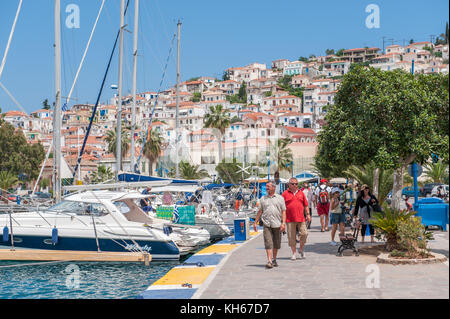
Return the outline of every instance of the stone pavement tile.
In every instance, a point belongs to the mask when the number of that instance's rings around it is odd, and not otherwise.
[[[297,298],[317,299],[322,298],[360,298],[364,299],[385,298],[423,298],[423,292],[427,293],[426,297],[447,298],[449,293],[448,280],[448,264],[398,266],[377,264],[375,256],[360,255],[359,257],[352,256],[336,257],[337,248],[329,245],[330,233],[320,233],[318,226],[318,219],[312,219],[316,229],[310,230],[307,244],[305,250],[307,259],[290,261],[291,251],[287,244],[287,237],[283,236],[282,246],[277,259],[280,267],[268,270],[264,268],[266,258],[262,236],[254,239],[232,254],[210,285],[200,298]],[[377,265],[380,272],[380,288],[366,289],[366,279],[371,273],[366,271],[368,265]],[[442,236],[436,236],[437,240],[430,246],[442,249],[448,253],[448,232]]]

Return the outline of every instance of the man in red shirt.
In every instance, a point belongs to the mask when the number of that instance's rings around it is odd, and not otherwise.
[[[291,248],[292,252],[291,260],[296,260],[296,234],[298,229],[300,236],[300,245],[298,252],[301,258],[305,258],[304,250],[304,246],[306,242],[307,235],[307,231],[305,219],[305,215],[309,223],[311,222],[311,218],[308,206],[308,202],[303,192],[298,187],[298,180],[292,177],[289,181],[289,188],[282,195],[285,201],[286,207],[286,216],[288,239],[288,243]]]

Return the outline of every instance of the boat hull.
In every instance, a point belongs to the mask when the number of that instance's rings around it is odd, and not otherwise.
[[[14,247],[23,248],[69,251],[98,251],[96,240],[95,238],[69,237],[58,237],[58,243],[53,245],[51,237],[27,235],[18,235],[14,237]],[[178,260],[180,256],[179,248],[172,242],[140,240],[135,240],[142,250],[151,254],[153,260]],[[100,251],[117,252],[123,252],[140,251],[133,241],[129,240],[125,240],[117,239],[114,241],[110,239],[106,239],[98,238]],[[7,242],[0,241],[0,245],[7,246],[11,246],[10,236]]]

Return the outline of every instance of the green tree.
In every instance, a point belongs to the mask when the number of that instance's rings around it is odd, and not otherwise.
[[[434,152],[448,164],[449,137],[448,132],[448,118],[449,100],[448,75],[415,75],[399,70],[389,72],[358,66],[346,74],[335,99],[335,104],[331,105],[325,118],[326,123],[318,136],[319,148],[315,164],[321,169],[332,171],[333,167],[348,167],[352,165],[365,165],[373,161],[377,168],[394,170],[393,195],[393,207],[399,210],[403,183],[403,176],[405,168],[414,161],[425,162]]]
[[[290,172],[290,166],[293,160],[293,155],[292,150],[287,146],[293,141],[289,138],[280,138],[274,144],[270,143],[270,155],[275,156],[275,160],[277,167],[278,172],[285,170]]]
[[[346,49],[341,49],[337,51],[335,55],[339,57],[343,56],[343,54],[345,50]]]
[[[201,93],[194,93],[192,98],[191,99],[192,102],[200,102],[201,100]]]
[[[125,130],[127,129],[122,128],[121,135],[121,148],[122,158],[124,158],[128,152],[130,148],[130,136],[129,131]],[[106,136],[105,141],[107,142],[108,148],[108,152],[114,154],[116,157],[116,145],[117,147],[116,140],[116,130],[108,130]]]
[[[310,60],[307,58],[302,56],[298,58],[298,61],[304,62],[308,62]]]
[[[334,49],[326,49],[325,53],[327,54],[325,55],[334,55],[335,53]]]
[[[4,117],[6,115],[2,113],[2,110],[0,106],[0,125],[2,125],[4,121]]]
[[[193,165],[186,161],[180,161],[179,165],[179,169],[180,175],[183,179],[187,179],[192,180],[201,179],[209,176],[208,172],[204,169],[199,169],[199,165]],[[175,177],[176,173],[175,171],[175,167],[172,167],[169,172],[169,177]]]
[[[235,116],[231,119],[230,124],[238,123],[236,122],[241,122],[241,119],[239,117]]]
[[[160,132],[152,129],[144,146],[143,153],[145,157],[149,160],[149,175],[153,175],[153,164],[157,161],[161,154],[162,148],[164,141],[163,137],[161,136]],[[143,142],[141,139],[140,141],[141,145]]]
[[[114,173],[111,169],[110,167],[106,167],[105,165],[100,165],[97,167],[97,171],[92,172],[89,179],[89,182],[93,184],[103,183],[114,178]]]
[[[225,184],[226,183],[231,183],[235,184],[239,183],[242,179],[243,176],[245,180],[250,175],[244,172],[240,172],[242,165],[242,163],[238,162],[234,157],[232,162],[231,162],[223,160],[216,166],[216,170],[219,176]]]
[[[215,106],[211,106],[209,112],[205,115],[204,120],[204,128],[213,128],[218,141],[219,151],[219,162],[221,162],[223,158],[222,149],[222,140],[225,133],[226,128],[230,127],[231,121],[229,114],[229,111],[221,105],[217,105]]]
[[[230,77],[227,71],[224,71],[223,76],[222,74],[222,79],[223,81],[227,81],[230,80]]]
[[[9,171],[0,171],[0,189],[7,191],[10,187],[14,186],[18,181],[18,179],[17,175]]]
[[[389,169],[388,170],[378,169],[378,174],[375,173],[377,168],[374,163],[370,163],[362,167],[354,165],[350,166],[344,173],[346,177],[349,177],[357,181],[361,185],[365,184],[370,185],[374,190],[377,183],[378,190],[376,195],[381,205],[385,200],[392,189],[393,185],[393,170]],[[378,179],[377,179],[376,175],[378,175]]]
[[[241,103],[247,103],[247,92],[246,90],[247,86],[245,82],[242,82],[240,89],[239,88],[238,96]]]
[[[16,130],[10,123],[2,122],[0,128],[0,171],[8,171],[18,176],[22,171],[25,176],[24,181],[30,181],[38,177],[40,166],[45,156],[45,152],[43,147],[40,143],[34,144],[28,144],[24,134],[21,130]]]
[[[42,104],[43,105],[43,109],[48,110],[51,108],[51,107],[48,102],[48,99],[45,99]]]

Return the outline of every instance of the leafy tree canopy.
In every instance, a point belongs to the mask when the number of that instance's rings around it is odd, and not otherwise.
[[[318,137],[319,145],[316,166],[320,171],[334,172],[338,169],[346,168],[350,165],[364,166],[372,160],[377,168],[394,170],[392,205],[393,209],[400,209],[404,169],[413,162],[424,163],[433,153],[448,164],[449,143],[448,126],[449,97],[448,75],[434,74],[423,74],[415,75],[401,70],[383,71],[356,65],[344,78],[335,99],[335,105],[331,105],[325,118],[326,123]]]
[[[27,143],[26,139],[22,131],[18,130],[16,132],[14,128],[10,123],[2,122],[0,128],[0,171],[8,171],[17,176],[22,173],[22,168],[25,176],[24,180],[30,181],[38,177],[41,164],[45,156],[45,152],[43,147],[40,143],[31,145]]]
[[[449,137],[448,132],[449,100],[448,75],[415,75],[399,70],[387,72],[371,68],[367,69],[356,65],[353,70],[346,74],[335,99],[335,105],[331,106],[325,118],[326,124],[318,137],[319,147],[316,163],[317,168],[331,173],[351,165],[365,165],[373,160],[376,166],[385,169],[395,169],[404,167],[415,160],[424,163],[434,152],[448,164]]]

